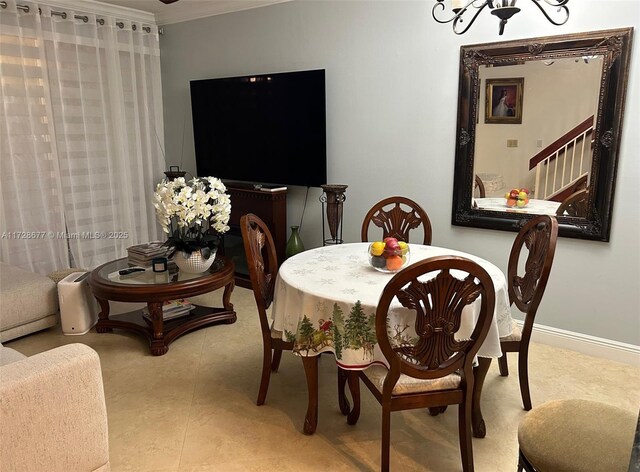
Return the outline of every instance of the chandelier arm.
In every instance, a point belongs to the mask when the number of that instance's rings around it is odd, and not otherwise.
[[[543,0],[548,4],[553,6],[558,7],[558,11],[563,11],[565,15],[564,20],[558,22],[551,18],[544,8],[540,5],[539,0],[532,0],[532,2],[542,13],[546,17],[548,21],[557,26],[563,25],[568,21],[569,15],[569,11],[567,6],[564,5],[570,0]]]
[[[436,10],[439,9],[444,11],[446,8],[443,2],[446,0],[436,0],[437,2],[432,9],[432,16],[435,21],[442,24],[445,24],[453,21],[455,26],[458,22],[462,22],[462,15],[472,6],[478,10],[473,17],[470,24],[465,29],[462,33],[456,33],[461,34],[469,28],[482,9],[492,2],[492,0],[482,0],[482,6],[473,5],[480,0],[469,0],[468,3],[457,12],[454,12],[454,16],[450,18],[446,19],[439,19],[436,15]]]
[[[449,19],[443,20],[439,19],[436,15],[436,10],[439,9],[443,11],[443,13],[446,8],[444,4],[444,0],[437,0],[437,3],[433,5],[432,12],[432,16],[435,21],[442,24],[448,23],[452,21],[463,12],[466,10],[466,7],[451,18]]]
[[[459,35],[463,34],[471,27],[482,10],[487,6],[487,1],[479,7],[477,11],[472,18],[465,28],[461,31],[457,31],[458,22],[462,22],[461,15],[466,9],[461,11],[456,17],[453,23],[453,29],[454,33]]]
[[[567,4],[569,0],[542,0],[546,3],[552,6],[555,6],[560,7]],[[539,1],[541,0],[537,0],[535,1]]]

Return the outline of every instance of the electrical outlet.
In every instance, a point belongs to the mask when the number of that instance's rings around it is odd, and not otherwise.
[[[507,142],[507,148],[517,148],[518,146],[518,140],[516,139],[508,139]]]
[[[538,148],[542,148],[542,139],[538,139],[536,142],[537,149]]]

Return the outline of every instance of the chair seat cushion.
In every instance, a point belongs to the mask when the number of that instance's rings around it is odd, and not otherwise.
[[[500,337],[500,341],[502,342],[509,341],[520,341],[522,338],[522,333],[521,329],[519,325],[514,324],[514,328],[510,334],[506,336]]]
[[[626,472],[629,465],[636,427],[637,415],[625,410],[599,402],[572,399],[548,402],[528,412],[520,423],[518,430],[518,438],[520,451],[530,463],[540,472],[576,472],[580,471],[599,472]]]
[[[459,375],[455,373],[438,379],[429,379],[425,380],[415,378],[401,374],[398,381],[395,385],[392,394],[398,395],[441,390],[449,390],[459,388],[461,379]],[[378,365],[372,365],[363,372],[379,391],[382,392],[384,381],[388,372],[388,368]]]

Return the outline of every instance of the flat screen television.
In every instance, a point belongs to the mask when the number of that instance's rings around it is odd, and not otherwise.
[[[317,187],[326,183],[325,69],[197,80],[190,81],[194,138],[197,172],[198,176],[214,176],[226,181],[236,181],[262,184],[291,185]]]

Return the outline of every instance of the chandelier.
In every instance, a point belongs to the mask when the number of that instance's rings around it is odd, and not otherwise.
[[[453,22],[453,31],[457,34],[464,34],[471,26],[480,13],[488,6],[491,13],[500,19],[499,30],[499,35],[503,34],[505,25],[510,18],[521,10],[515,6],[517,0],[451,0],[453,16],[449,18],[439,18],[438,15],[443,14],[446,9],[444,2],[446,0],[436,0],[437,3],[433,6],[432,13],[434,19],[439,23],[446,23]],[[569,17],[569,11],[566,5],[569,0],[530,0],[542,13],[546,17],[548,21],[557,26],[565,24]],[[476,10],[471,19],[465,26],[463,17],[467,11],[473,12],[472,8]],[[555,15],[558,19],[552,18],[544,8],[556,9]],[[543,2],[551,7],[543,6]]]

